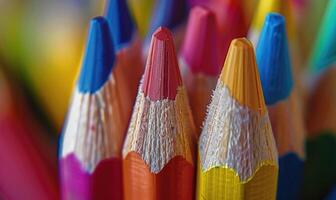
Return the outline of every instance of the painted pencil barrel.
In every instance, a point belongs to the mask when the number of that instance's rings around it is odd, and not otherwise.
[[[279,158],[279,173],[278,184],[277,199],[292,200],[290,199],[294,200],[299,198],[299,192],[301,187],[303,175],[303,167],[304,161],[297,154],[293,153],[289,153],[285,155],[280,157]]]
[[[246,181],[241,181],[238,174],[232,169],[225,167],[216,167],[211,169],[207,171],[199,170],[198,174],[199,180],[198,178],[199,183],[197,191],[197,199],[202,200],[216,200],[225,199],[229,200],[252,199],[258,200],[267,199],[275,199],[276,195],[277,185],[277,174],[278,168],[274,165],[268,164],[264,164],[258,168],[252,177]]]
[[[106,199],[121,200],[123,199],[122,178],[122,173],[121,158],[114,158],[108,159],[101,161],[93,172],[89,172],[85,170],[78,159],[74,154],[72,154],[61,160],[61,171],[62,193],[62,200],[90,200],[95,199],[100,200]]]
[[[139,199],[154,200],[160,199],[161,200],[192,200],[194,195],[194,166],[181,156],[178,156],[170,160],[162,170],[156,173],[151,172],[149,168],[146,164],[136,152],[131,152],[125,157],[123,164],[124,177],[125,191],[124,189],[125,196],[125,200],[135,200]]]

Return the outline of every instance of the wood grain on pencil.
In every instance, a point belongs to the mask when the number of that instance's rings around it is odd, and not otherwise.
[[[149,56],[144,76],[138,95],[123,150],[123,170],[125,200],[140,199],[146,199],[150,200],[161,199],[193,199],[194,191],[194,174],[195,130],[187,99],[185,90],[182,84],[171,33],[165,28],[159,28],[153,35]]]

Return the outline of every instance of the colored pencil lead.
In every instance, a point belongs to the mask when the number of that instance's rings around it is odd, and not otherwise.
[[[275,13],[267,15],[260,37],[256,52],[257,61],[259,69],[260,77],[262,84],[266,104],[269,105],[275,104],[277,102],[287,98],[290,94],[292,90],[293,86],[293,82],[291,69],[291,65],[288,47],[287,40],[285,25],[285,21],[284,17]]]

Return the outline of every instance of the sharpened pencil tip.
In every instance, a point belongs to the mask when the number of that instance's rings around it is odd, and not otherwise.
[[[286,31],[285,24],[285,20],[283,16],[276,13],[272,13],[267,15],[256,50],[256,54],[258,66],[266,104],[268,105],[272,105],[279,101],[286,99],[290,95],[293,85],[291,66],[287,41]]]
[[[93,93],[100,89],[108,79],[115,60],[115,56],[114,52],[112,39],[110,35],[107,20],[103,17],[96,17],[91,20],[90,25],[85,54],[83,58],[82,66],[78,82],[78,88],[80,92],[85,93]]]
[[[248,107],[253,110],[262,114],[266,111],[266,108],[257,67],[253,48],[252,43],[245,38],[239,38],[232,41],[220,76],[220,81],[229,89],[231,94],[237,101],[243,105]]]
[[[219,31],[217,27],[215,15],[213,12],[204,7],[196,6],[191,10],[188,22],[187,30],[186,35],[182,49],[181,56],[184,61],[193,73],[202,73],[206,75],[215,76],[219,74],[221,68],[222,62],[221,64],[222,59],[220,55],[220,46]]]
[[[119,50],[129,43],[132,39],[135,28],[131,15],[127,6],[126,0],[109,0],[107,6],[105,13],[106,18],[109,24],[110,30],[113,37],[115,50],[117,51]]]
[[[142,90],[146,96],[147,96],[152,100],[156,100],[169,99],[174,100],[176,96],[177,92],[177,88],[182,85],[181,77],[177,61],[172,33],[166,28],[160,26],[154,33],[152,37],[151,45],[149,54],[144,75]]]

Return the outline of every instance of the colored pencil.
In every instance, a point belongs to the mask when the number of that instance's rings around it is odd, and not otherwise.
[[[279,200],[297,200],[302,179],[304,156],[304,130],[302,112],[295,106],[299,106],[296,102],[298,97],[294,93],[294,82],[292,76],[291,62],[289,52],[285,24],[285,20],[282,15],[275,13],[271,13],[266,16],[265,21],[256,50],[256,56],[266,105],[267,105],[273,131],[277,145],[279,156],[279,172],[277,198]],[[298,116],[298,119],[293,118]]]
[[[149,30],[145,39],[143,46],[143,54],[144,58],[147,58],[151,41],[152,34],[161,26],[166,27],[172,31],[174,36],[174,41],[177,51],[179,51],[182,42],[184,37],[185,30],[184,23],[187,16],[188,7],[187,6],[187,2],[184,0],[157,0],[154,11],[153,12]]]
[[[232,41],[230,48],[210,104],[202,133],[200,137],[199,146],[199,152],[200,160],[198,169],[197,194],[197,199],[275,199],[277,186],[278,164],[278,160],[276,146],[264,99],[252,44],[246,38],[240,38]]]
[[[306,121],[308,137],[306,143],[307,155],[307,159],[304,170],[304,178],[302,192],[302,199],[322,199],[331,188],[336,180],[336,175],[335,171],[336,165],[336,148],[335,150],[336,142],[336,109],[335,105],[336,99],[336,66],[331,66],[322,72],[318,78],[309,96],[307,104],[307,121]]]
[[[312,48],[316,39],[316,36],[320,27],[321,23],[321,21],[325,12],[327,4],[328,4],[329,0],[325,1],[324,1],[307,0],[306,5],[303,11],[304,14],[297,30],[298,30],[300,49],[302,53],[303,58],[305,62],[304,65],[307,66],[309,58],[312,52]]]
[[[268,13],[273,12],[280,13],[285,17],[286,21],[286,27],[288,36],[290,52],[292,60],[293,71],[294,79],[297,80],[298,89],[299,97],[305,94],[304,87],[300,85],[302,83],[298,79],[298,75],[303,69],[304,64],[300,47],[298,42],[298,38],[295,18],[293,14],[294,10],[293,8],[293,4],[291,0],[260,0],[258,6],[248,33],[248,37],[254,45],[255,49],[257,47],[258,41],[262,30],[263,24]]]
[[[335,21],[336,15],[336,0],[330,0],[328,4],[320,27],[310,60],[309,66],[311,71],[318,72],[323,69],[336,62],[336,25]]]
[[[114,69],[114,73],[116,81],[121,84],[117,84],[119,94],[121,99],[122,99],[121,104],[124,114],[123,114],[129,121],[137,93],[138,83],[140,80],[143,72],[141,48],[141,43],[139,37],[137,33],[131,17],[125,0],[109,0],[107,6],[105,13],[106,19],[108,20],[111,34],[113,38],[114,44],[114,48],[116,52],[116,65]]]
[[[66,123],[64,129],[62,143],[60,149],[60,169],[62,185],[62,195],[63,199],[123,199],[122,189],[121,152],[124,133],[127,127],[127,121],[123,115],[120,102],[124,99],[120,98],[117,84],[121,84],[115,78],[113,70],[115,63],[115,56],[111,37],[107,20],[102,17],[97,17],[91,20],[88,40],[80,74],[73,96]]]
[[[259,0],[239,0],[243,3],[245,18],[245,20],[247,24],[250,24],[252,20],[254,14],[257,7],[258,3]]]
[[[1,93],[0,104],[0,128],[1,132],[0,149],[0,199],[6,199],[10,200],[15,199],[46,199],[55,200],[59,199],[59,195],[57,179],[56,160],[52,160],[56,154],[56,150],[55,145],[52,145],[43,128],[39,126],[26,101],[17,85],[7,77],[0,67],[0,89]]]
[[[161,26],[165,26],[171,30],[175,28],[180,25],[185,20],[187,12],[187,2],[184,0],[157,0],[150,25],[149,34],[152,35],[156,30],[158,28]]]
[[[127,135],[123,149],[123,171],[125,200],[141,199],[152,200],[158,199],[162,200],[169,199],[193,199],[194,193],[195,146],[196,144],[195,129],[185,90],[182,83],[173,42],[172,34],[168,29],[160,27],[153,35],[148,59],[142,82],[139,91]]]
[[[152,14],[154,5],[155,5],[156,0],[127,0],[127,2],[131,12],[139,31],[140,36],[145,37],[147,33],[149,27]]]
[[[215,88],[218,75],[222,66],[219,45],[220,41],[219,34],[214,13],[205,7],[195,6],[191,11],[189,17],[186,34],[182,49],[180,56],[180,64],[182,72],[182,76],[185,83],[190,101],[191,108],[195,122],[197,133],[200,136],[201,127],[205,117],[207,105],[209,104],[212,91]]]
[[[248,26],[245,20],[244,8],[242,2],[237,0],[213,0],[213,4],[210,4],[210,8],[213,10],[216,15],[219,28],[222,38],[221,46],[222,56],[222,65],[224,62],[224,60],[231,42],[235,38],[242,37],[246,37],[248,28]]]
[[[288,31],[289,39],[292,40],[292,39],[295,34],[295,26],[293,22],[294,21],[292,13],[292,8],[289,0],[260,0],[258,4],[257,9],[254,16],[248,33],[248,37],[256,48],[259,38],[263,25],[263,24],[268,13],[273,12],[281,13],[281,14],[285,16],[287,22],[286,27]]]

